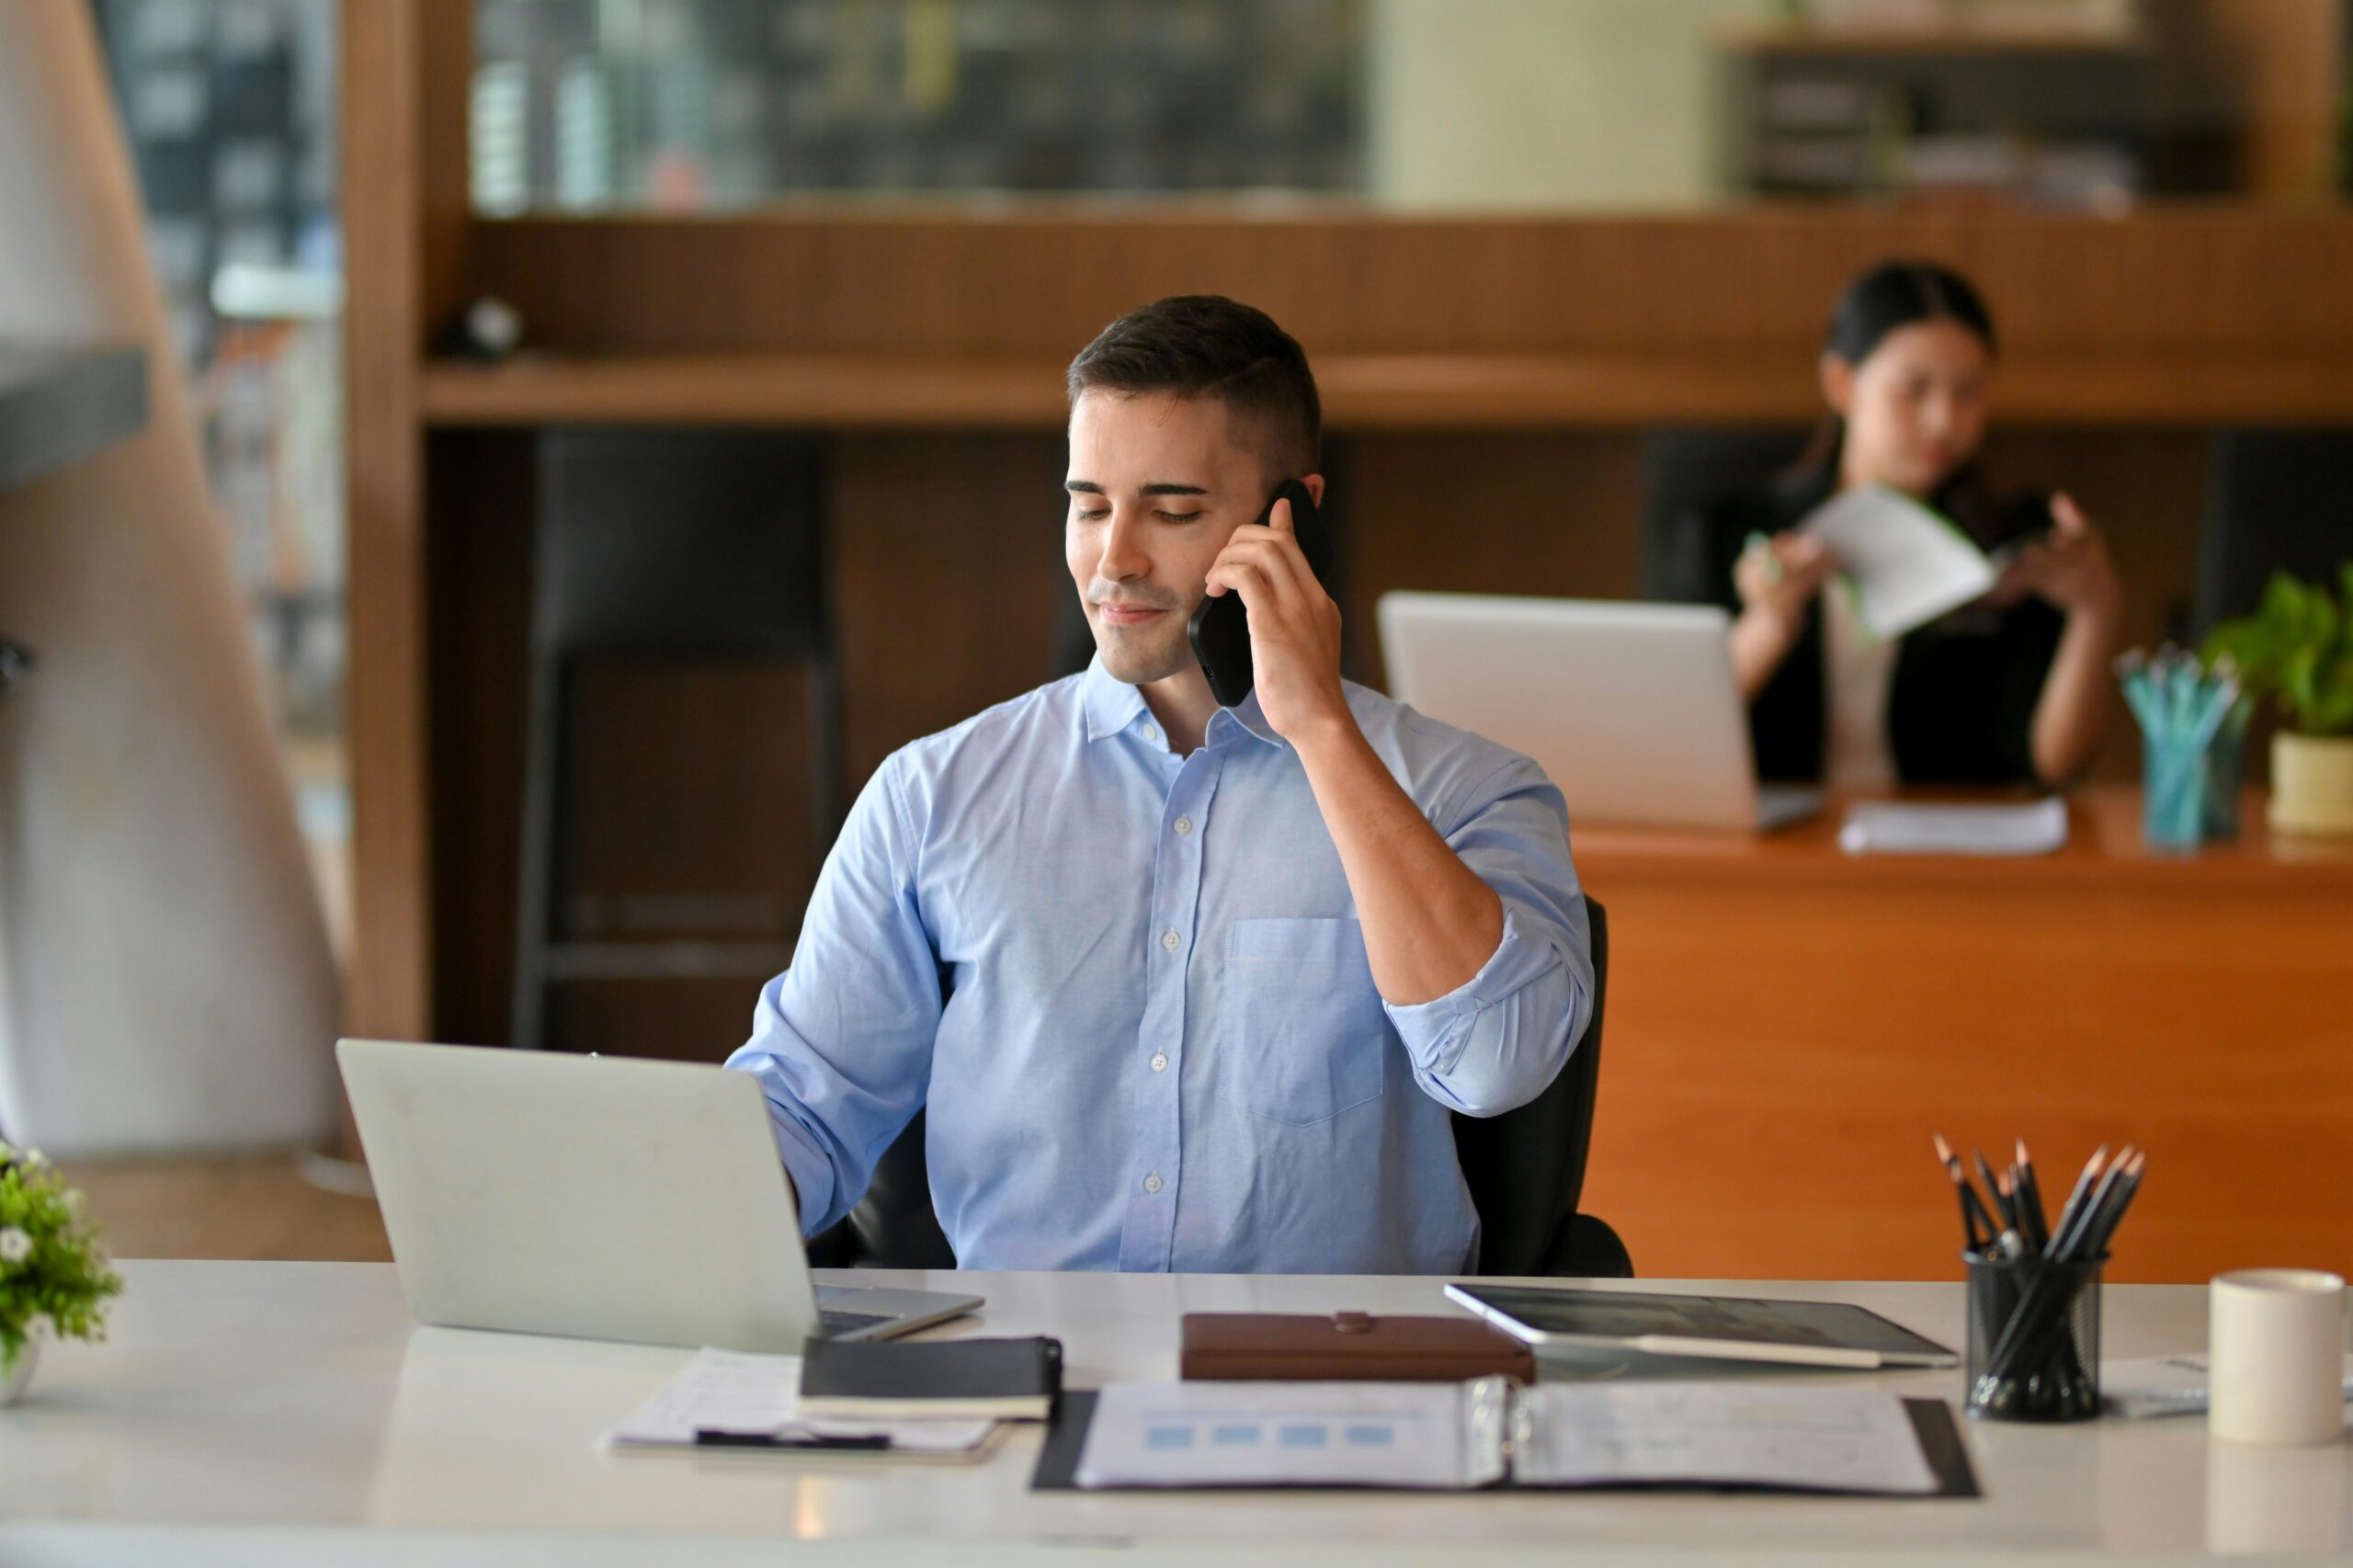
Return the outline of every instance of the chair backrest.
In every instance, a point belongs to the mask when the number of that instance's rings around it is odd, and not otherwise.
[[[1494,1118],[1453,1117],[1456,1150],[1482,1226],[1481,1273],[1527,1276],[1620,1270],[1563,1267],[1587,1162],[1597,1093],[1607,990],[1608,939],[1605,908],[1586,897],[1595,983],[1591,1016],[1584,1035],[1555,1081],[1532,1102]],[[936,1217],[930,1197],[924,1147],[925,1118],[921,1110],[878,1162],[872,1185],[850,1216],[810,1243],[811,1262],[824,1267],[945,1268],[956,1267],[954,1254]]]
[[[543,654],[800,659],[822,657],[830,646],[822,543],[824,511],[819,443],[805,435],[766,431],[569,428],[549,431],[540,442],[540,524],[537,551],[533,637]]]
[[[1662,427],[1647,434],[1643,455],[1643,595],[1649,599],[1674,598],[1672,554],[1676,527],[1685,513],[1763,486],[1789,468],[1802,452],[1809,432],[1794,427]]]
[[[938,1220],[929,1189],[926,1152],[926,1112],[919,1108],[906,1128],[877,1161],[868,1191],[847,1217],[809,1242],[810,1262],[817,1267],[925,1269],[949,1269],[958,1267],[955,1253]]]
[[[1589,1152],[1597,1087],[1607,992],[1608,937],[1606,912],[1600,902],[1586,897],[1594,980],[1591,1018],[1568,1062],[1546,1090],[1526,1105],[1493,1118],[1453,1117],[1457,1154],[1482,1226],[1478,1271],[1483,1274],[1536,1276],[1556,1273],[1570,1226],[1576,1215]]]
[[[2218,432],[2213,440],[2190,631],[2200,639],[2219,620],[2253,612],[2276,570],[2334,584],[2340,562],[2353,558],[2353,434],[2334,430],[2239,429]]]

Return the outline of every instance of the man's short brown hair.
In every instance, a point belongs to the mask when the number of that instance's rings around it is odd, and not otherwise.
[[[1218,295],[1188,295],[1163,299],[1120,316],[1076,356],[1067,370],[1066,386],[1073,405],[1086,391],[1214,398],[1226,404],[1239,432],[1256,437],[1277,478],[1298,478],[1320,471],[1321,404],[1307,358],[1298,343],[1262,311]]]

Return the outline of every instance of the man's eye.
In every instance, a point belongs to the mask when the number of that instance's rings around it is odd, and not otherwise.
[[[1074,508],[1074,516],[1083,520],[1099,520],[1108,515],[1108,507],[1090,508],[1082,506]]]
[[[1174,523],[1186,523],[1196,519],[1203,514],[1198,509],[1193,511],[1181,513],[1161,509],[1157,514],[1162,519]]]

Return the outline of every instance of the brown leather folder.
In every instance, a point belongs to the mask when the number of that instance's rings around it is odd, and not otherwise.
[[[1328,1315],[1233,1313],[1187,1313],[1182,1318],[1181,1377],[1192,1381],[1459,1381],[1496,1374],[1533,1382],[1534,1358],[1529,1346],[1470,1318],[1382,1316],[1347,1311]]]

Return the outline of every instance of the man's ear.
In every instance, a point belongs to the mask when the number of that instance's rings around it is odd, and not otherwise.
[[[1324,476],[1318,472],[1303,476],[1301,482],[1319,511],[1324,504],[1326,483]]]
[[[1832,411],[1842,418],[1849,416],[1853,394],[1855,368],[1847,358],[1835,353],[1824,353],[1818,362],[1818,381],[1823,397]]]

